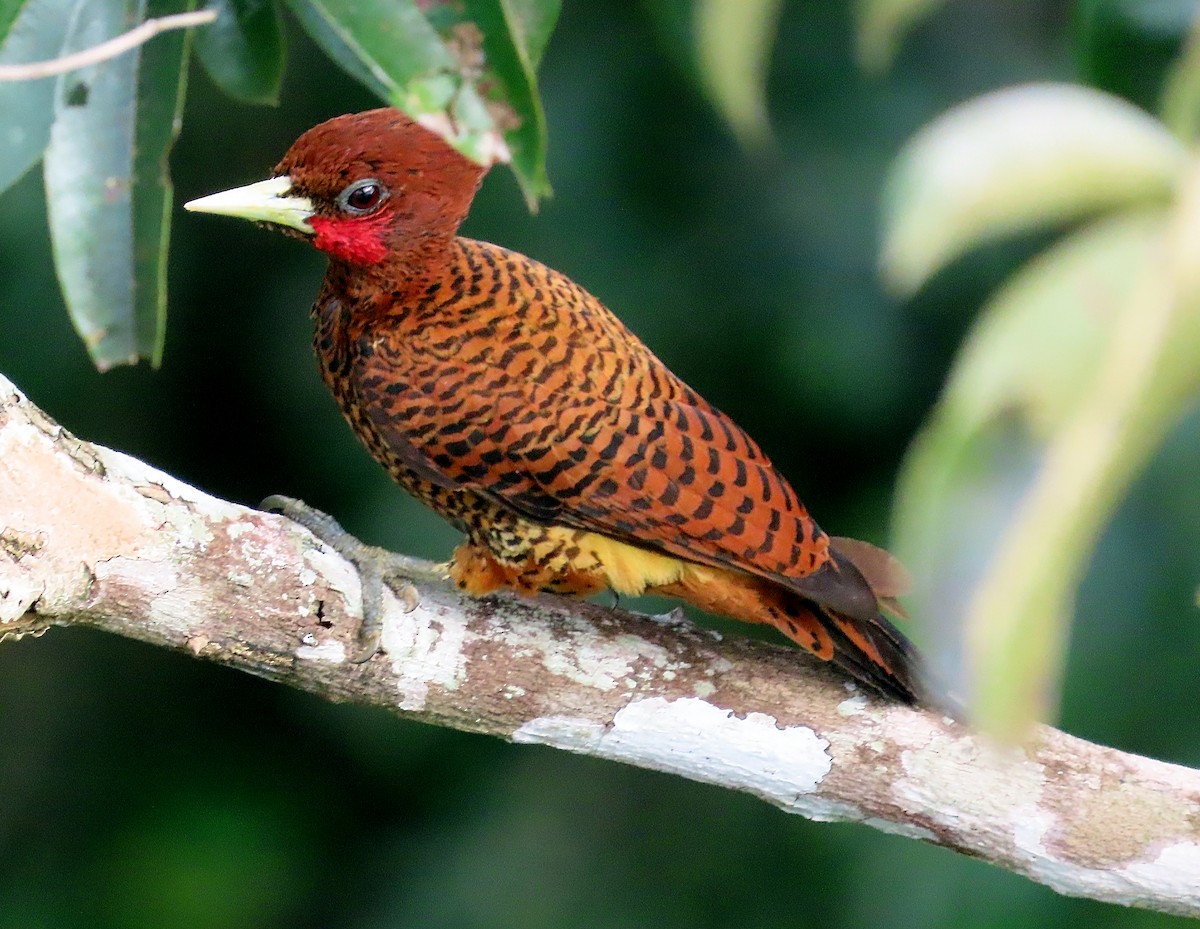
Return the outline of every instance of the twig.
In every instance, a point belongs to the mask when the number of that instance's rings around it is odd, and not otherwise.
[[[471,599],[449,588],[432,565],[413,574],[420,602],[410,610],[388,596],[380,653],[362,665],[348,661],[361,606],[357,574],[347,563],[288,520],[217,500],[124,455],[74,439],[0,377],[0,630],[35,632],[47,625],[83,624],[192,654],[335,699],[382,706],[409,718],[629,763],[751,793],[787,811],[820,820],[854,820],[978,857],[1069,894],[1200,917],[1200,772],[1098,746],[1043,726],[1025,749],[1000,748],[958,723],[856,692],[846,680],[807,661],[797,650],[717,636],[674,617],[649,617],[561,600]]]
[[[131,30],[92,47],[56,59],[13,65],[0,65],[0,82],[27,81],[54,76],[96,64],[124,53],[146,42],[162,32],[209,24],[215,21],[218,15],[216,10],[209,9],[171,15],[147,20]]]

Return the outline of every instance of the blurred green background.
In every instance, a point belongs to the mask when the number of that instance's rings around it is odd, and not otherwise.
[[[1173,918],[1059,897],[1045,888],[958,855],[858,826],[811,824],[743,796],[653,773],[408,723],[376,711],[334,705],[226,670],[85,630],[59,630],[0,650],[0,927],[610,927],[1169,926]],[[868,77],[854,65],[851,5],[820,0],[785,3],[767,89],[777,145],[755,155],[740,149],[699,92],[687,65],[686,17],[636,3],[568,1],[542,67],[555,197],[530,217],[512,177],[498,169],[486,183],[464,232],[529,253],[586,285],[631,325],[672,368],[759,438],[828,531],[886,542],[891,489],[900,455],[935,398],[957,345],[988,291],[1048,238],[1007,242],[962,260],[904,306],[886,299],[875,278],[879,194],[886,167],[908,135],[953,103],[1015,81],[1088,77],[1145,105],[1158,93],[1154,76],[1175,50],[1173,35],[1089,33],[1065,2],[961,0],[917,27],[889,75]],[[72,432],[147,460],[213,494],[250,504],[275,491],[299,496],[333,513],[364,539],[441,560],[455,543],[454,533],[392,486],[346,429],[314,370],[307,311],[324,269],[318,253],[240,222],[176,212],[171,260],[171,311],[164,366],[95,373],[69,326],[52,269],[37,171],[0,199],[0,369]],[[1200,765],[1200,717],[1194,711],[1200,631],[1193,604],[1200,570],[1200,414],[1179,425],[1106,532],[1080,596],[1061,725],[1079,736],[1193,766]],[[298,133],[326,117],[377,105],[290,27],[291,59],[279,109],[246,108],[220,96],[195,68],[182,137],[171,160],[178,201],[262,178]]]

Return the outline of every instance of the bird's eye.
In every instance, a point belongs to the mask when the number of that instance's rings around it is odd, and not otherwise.
[[[338,197],[338,204],[343,211],[355,215],[364,215],[374,212],[387,197],[387,189],[376,179],[367,179],[356,182],[345,189]]]

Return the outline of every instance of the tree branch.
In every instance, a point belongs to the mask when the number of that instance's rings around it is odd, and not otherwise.
[[[1200,915],[1200,772],[1101,747],[1042,726],[1026,749],[1001,748],[952,720],[875,699],[791,649],[718,636],[674,617],[649,617],[556,599],[466,598],[446,585],[434,565],[412,578],[421,600],[411,612],[388,594],[381,652],[362,666],[346,661],[359,617],[360,595],[356,571],[300,527],[282,518],[216,500],[126,455],[77,440],[52,422],[0,376],[0,637],[62,624],[84,624],[195,655],[338,700],[383,706],[412,719],[613,759],[755,794],[782,809],[819,820],[855,820],[982,858],[1068,894],[1194,916]]]

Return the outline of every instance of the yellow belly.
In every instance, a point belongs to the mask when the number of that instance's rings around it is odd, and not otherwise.
[[[610,589],[625,597],[650,593],[680,598],[704,611],[748,622],[773,625],[808,650],[827,660],[833,654],[833,644],[802,598],[779,585],[742,571],[703,565],[633,546],[599,534],[565,527],[539,526],[520,548],[520,557],[501,557],[482,545],[467,541],[455,551],[449,570],[458,586],[476,597],[504,588],[531,595],[543,591],[564,594],[587,595]]]
[[[565,527],[539,526],[535,537],[523,546],[519,558],[500,557],[490,549],[468,541],[457,549],[450,565],[450,574],[459,587],[474,595],[481,595],[500,588],[510,588],[526,593],[542,591],[583,595],[610,589],[622,596],[637,596],[651,589],[689,581],[696,582],[712,574],[709,568],[621,542],[596,533]]]
[[[666,555],[629,545],[599,534],[587,532],[581,536],[578,543],[583,553],[579,560],[581,564],[593,563],[597,565],[607,587],[624,596],[637,596],[652,588],[677,582],[699,566]]]

